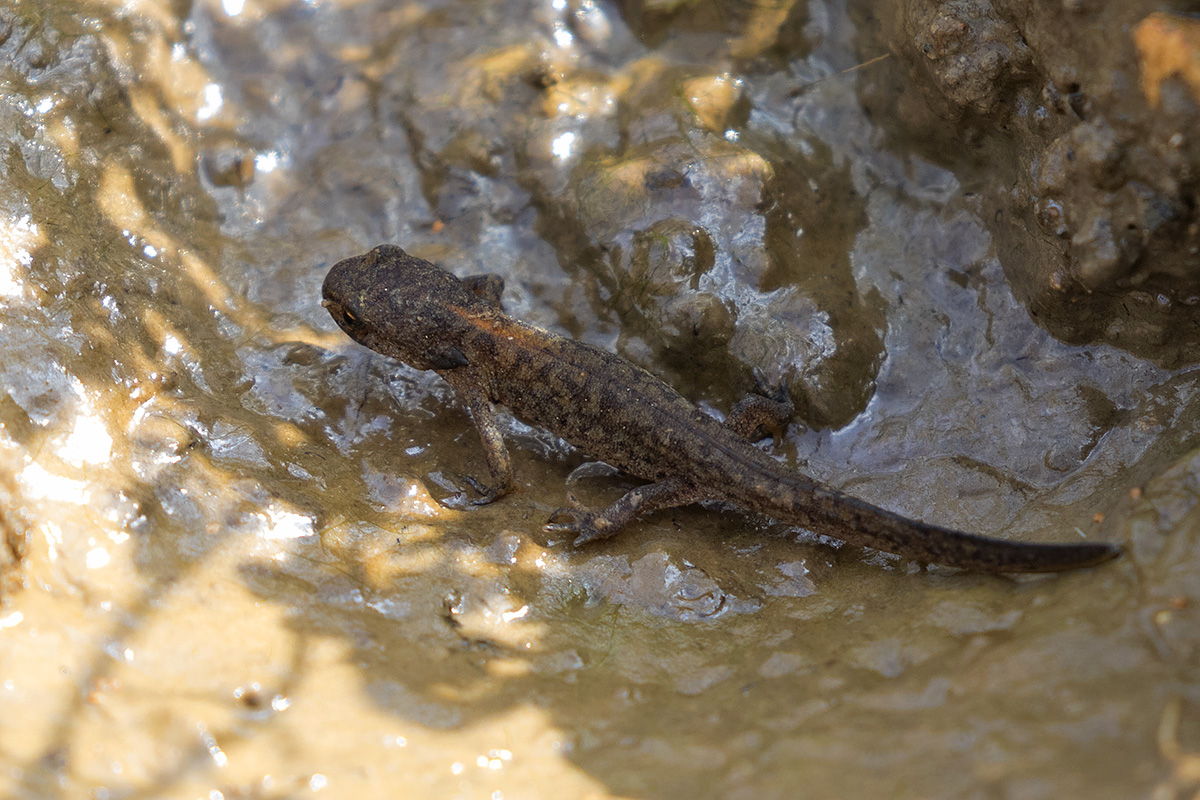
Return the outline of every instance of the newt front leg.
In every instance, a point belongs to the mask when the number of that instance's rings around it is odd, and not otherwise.
[[[497,309],[501,309],[502,305],[501,301],[504,288],[504,279],[500,276],[490,272],[466,277],[462,279],[463,285],[475,295]]]
[[[468,478],[472,486],[480,495],[471,502],[476,505],[487,504],[512,491],[513,473],[511,459],[496,417],[495,407],[489,398],[478,374],[466,366],[441,373],[443,378],[453,387],[458,398],[469,414],[479,434],[490,476],[491,485],[480,484],[476,479]]]

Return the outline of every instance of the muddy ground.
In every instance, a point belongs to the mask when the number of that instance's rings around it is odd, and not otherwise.
[[[1163,797],[1193,797],[1200,786],[1200,375],[1197,365],[1197,23],[1195,3],[958,3],[748,2],[351,2],[17,3],[0,8],[0,792],[4,797],[796,797]],[[1126,554],[1098,570],[1006,579],[914,564],[718,507],[689,507],[651,517],[613,540],[579,550],[541,529],[583,457],[549,434],[506,419],[519,490],[486,508],[466,504],[466,477],[483,470],[476,434],[444,384],[350,343],[318,304],[327,266],[387,240],[459,273],[500,272],[511,314],[622,353],[719,415],[758,380],[788,387],[801,418],[771,451],[784,463],[897,512],[1010,540],[1116,541]],[[597,505],[628,486],[620,478],[581,477],[571,489]]]

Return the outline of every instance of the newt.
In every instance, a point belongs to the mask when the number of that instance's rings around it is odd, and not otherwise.
[[[513,467],[496,415],[500,405],[525,422],[550,430],[591,457],[645,481],[601,511],[564,507],[551,516],[547,529],[575,534],[576,546],[612,536],[640,515],[702,501],[719,501],[848,542],[926,562],[985,572],[1050,572],[1093,566],[1118,556],[1120,548],[1106,543],[1025,543],[974,535],[908,518],[860,500],[786,467],[753,443],[759,431],[786,423],[791,403],[754,394],[736,405],[724,423],[705,413],[656,376],[615,354],[519,321],[501,310],[502,279],[491,274],[460,278],[391,244],[335,263],[324,280],[322,303],[342,330],[358,343],[421,370],[433,370],[450,384],[478,430],[491,479],[487,486],[473,482],[480,505],[501,497],[513,488]]]

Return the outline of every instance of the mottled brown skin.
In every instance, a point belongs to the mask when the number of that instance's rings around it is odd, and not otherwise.
[[[361,344],[420,369],[433,369],[453,386],[479,431],[492,481],[478,502],[490,502],[512,488],[512,465],[496,419],[496,405],[506,406],[516,417],[554,432],[587,454],[646,481],[601,512],[561,508],[547,527],[577,533],[576,544],[611,536],[638,515],[704,500],[719,500],[858,545],[863,545],[922,561],[987,572],[1048,572],[1091,566],[1116,557],[1120,549],[1108,544],[1029,544],[982,537],[911,520],[849,496],[788,469],[748,441],[759,429],[781,421],[788,408],[760,396],[740,403],[724,424],[704,413],[662,381],[620,357],[515,320],[500,310],[501,279],[491,275],[461,279],[392,245],[382,245],[365,254],[336,263],[324,281],[323,303],[342,329]]]

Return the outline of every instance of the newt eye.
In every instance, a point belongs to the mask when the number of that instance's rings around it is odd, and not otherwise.
[[[346,321],[352,325],[358,325],[360,321],[358,317],[351,311],[346,309],[342,310],[343,317]]]

